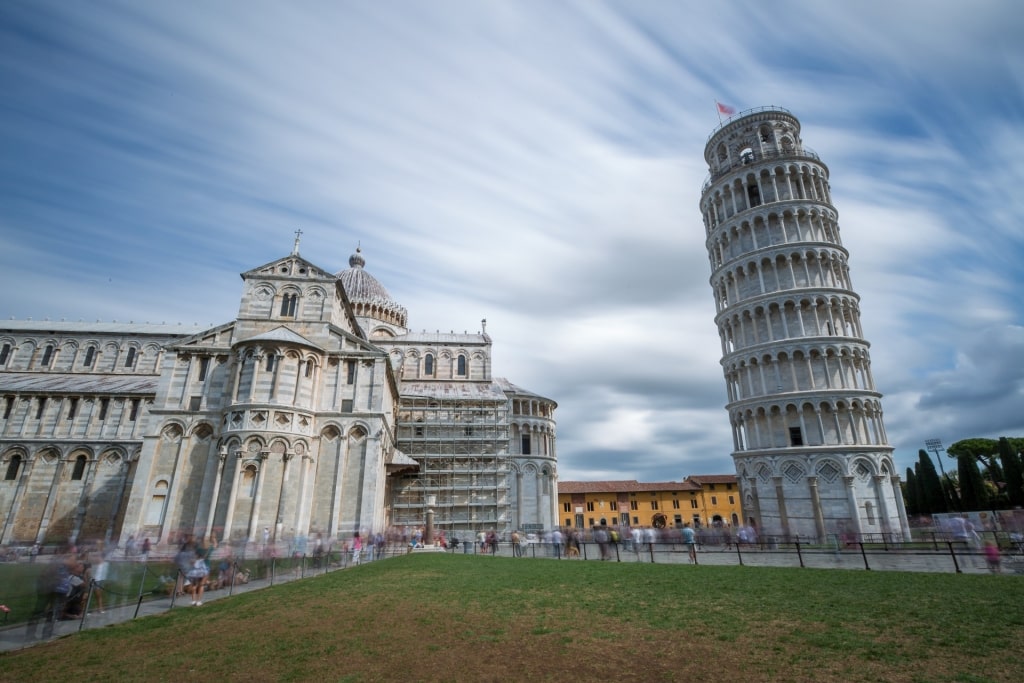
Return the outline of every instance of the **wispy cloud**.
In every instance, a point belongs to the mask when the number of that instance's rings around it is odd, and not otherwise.
[[[302,252],[327,269],[341,270],[361,240],[369,269],[408,310],[415,329],[477,330],[483,317],[495,342],[495,372],[558,401],[560,476],[565,479],[602,478],[678,479],[689,473],[731,470],[731,442],[698,199],[706,169],[702,145],[717,123],[715,99],[740,107],[784,105],[802,119],[804,140],[827,162],[878,382],[884,392],[887,430],[901,462],[911,462],[924,439],[1024,433],[1024,390],[1017,370],[1022,326],[1024,131],[1024,17],[1011,2],[931,3],[927,12],[896,3],[728,3],[705,7],[667,3],[448,2],[431,3],[223,3],[190,5],[37,2],[0,5],[0,208],[0,315],[217,322],[234,317],[239,293],[237,273],[286,253],[296,228],[304,230]]]

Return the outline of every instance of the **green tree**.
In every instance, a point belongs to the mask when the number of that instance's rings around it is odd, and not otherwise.
[[[965,453],[958,456],[958,467],[959,495],[962,511],[973,511],[986,509],[988,503],[987,494],[978,464],[978,459],[970,454]]]
[[[995,460],[999,450],[998,445],[998,441],[994,439],[976,438],[971,438],[958,441],[949,446],[946,452],[951,456],[958,458],[963,455],[968,455],[982,462],[989,469]]]
[[[916,475],[912,469],[907,467],[903,487],[905,504],[908,514],[914,515],[921,514],[920,494],[918,480]]]
[[[1014,506],[1024,506],[1024,470],[1021,460],[1010,439],[1001,436],[998,443],[1000,460],[1006,485],[1005,490],[1009,505]],[[1014,439],[1015,442],[1021,439]]]
[[[943,490],[942,483],[929,455],[925,450],[921,449],[919,453],[919,460],[916,466],[917,481],[919,485],[921,510],[922,514],[934,514],[948,511],[947,499]]]

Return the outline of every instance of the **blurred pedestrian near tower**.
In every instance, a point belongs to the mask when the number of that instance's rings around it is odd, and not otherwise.
[[[748,521],[762,534],[824,539],[844,525],[858,536],[887,533],[894,540],[910,540],[900,487],[882,419],[881,397],[872,378],[869,347],[860,324],[860,298],[852,286],[847,251],[840,239],[838,213],[832,204],[828,168],[816,154],[802,144],[800,121],[784,108],[764,107],[736,113],[718,126],[706,142],[705,157],[710,172],[702,190],[700,204],[712,274],[710,282],[714,294],[734,446],[733,455]]]

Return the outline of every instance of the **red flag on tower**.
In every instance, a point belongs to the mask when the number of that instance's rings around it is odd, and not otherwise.
[[[716,101],[718,112],[723,115],[730,116],[736,113],[735,108],[721,103]]]

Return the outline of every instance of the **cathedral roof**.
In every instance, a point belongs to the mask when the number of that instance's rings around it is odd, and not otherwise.
[[[98,393],[103,394],[111,393],[120,395],[145,394],[152,394],[156,391],[158,379],[155,375],[61,373],[13,372],[0,375],[0,391],[35,393],[84,394]]]
[[[422,397],[443,399],[505,401],[505,395],[500,386],[491,382],[435,381],[403,381],[401,385],[401,396],[406,397]]]
[[[284,326],[280,326],[272,330],[239,341],[242,342],[270,342],[302,345],[319,350],[323,350],[321,347]]]

